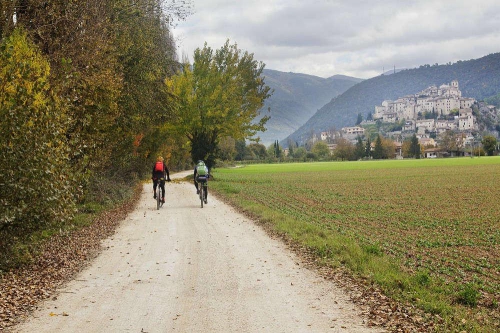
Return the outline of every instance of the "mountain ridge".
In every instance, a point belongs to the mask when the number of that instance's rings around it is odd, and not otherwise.
[[[260,120],[263,116],[268,115],[272,118],[266,124],[267,131],[256,133],[260,138],[261,144],[268,145],[289,135],[295,131],[309,119],[316,111],[334,98],[362,80],[344,75],[334,75],[327,78],[323,78],[312,75],[300,73],[285,72],[269,69],[264,69],[263,74],[265,82],[275,92],[265,102],[260,115],[255,121]]]
[[[361,81],[330,101],[322,107],[297,130],[281,141],[282,145],[286,146],[288,141],[292,140],[300,144],[306,142],[312,130],[316,133],[334,128],[338,129],[355,124],[359,112],[365,119],[369,111],[373,113],[375,106],[386,100],[394,100],[409,94],[414,94],[432,85],[448,84],[453,80],[458,80],[462,96],[475,98],[477,100],[482,100],[496,96],[500,93],[500,53],[494,53],[481,58],[464,61],[459,61],[453,64],[439,65],[423,65],[417,68],[404,70],[390,75],[382,75],[369,79]]]

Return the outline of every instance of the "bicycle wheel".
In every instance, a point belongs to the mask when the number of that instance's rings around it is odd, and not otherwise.
[[[163,193],[162,197],[161,198],[160,207],[162,207],[164,203],[165,199],[166,190],[164,191],[160,190],[162,189],[160,187],[159,193]],[[165,188],[165,180],[164,182],[163,180],[159,183],[163,185],[163,188]]]
[[[200,189],[199,193],[201,205],[201,208],[203,208],[204,198],[204,189],[203,184],[200,183]]]
[[[161,190],[159,182],[158,183],[156,191],[158,192],[156,192],[157,204],[157,209],[158,211],[161,205]]]
[[[204,203],[207,204],[207,200],[208,194],[207,188],[208,186],[206,182],[204,185]]]

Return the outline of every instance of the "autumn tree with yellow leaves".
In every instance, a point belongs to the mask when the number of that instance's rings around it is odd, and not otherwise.
[[[213,166],[218,154],[219,144],[223,138],[230,137],[236,140],[251,138],[259,131],[265,130],[264,125],[270,117],[264,116],[260,121],[254,122],[265,101],[270,95],[270,88],[266,86],[262,74],[264,64],[253,59],[253,54],[239,50],[236,44],[230,44],[228,40],[221,48],[215,51],[206,44],[202,49],[198,48],[194,53],[194,60],[192,66],[186,63],[181,72],[165,81],[169,95],[168,102],[174,105],[174,114],[170,128],[186,138],[190,145],[191,157],[194,162],[200,159],[205,160],[209,167]]]

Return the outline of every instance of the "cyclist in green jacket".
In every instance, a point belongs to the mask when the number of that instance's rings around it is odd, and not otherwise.
[[[194,184],[196,188],[197,194],[199,194],[198,185],[199,182],[206,182],[209,177],[209,171],[203,160],[198,160],[198,161],[194,169]],[[207,201],[208,189],[208,187],[205,187],[205,202]]]

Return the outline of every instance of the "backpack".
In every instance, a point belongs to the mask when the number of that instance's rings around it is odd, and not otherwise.
[[[197,172],[198,176],[206,176],[206,167],[204,163],[199,163],[197,166]]]
[[[160,161],[157,161],[155,165],[154,171],[157,172],[164,172],[164,163]]]

